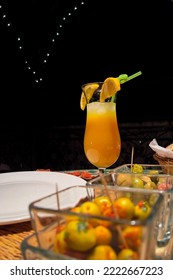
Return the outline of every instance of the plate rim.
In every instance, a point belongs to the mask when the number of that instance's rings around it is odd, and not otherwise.
[[[58,176],[61,176],[61,179],[66,178],[68,179],[73,178],[73,181],[77,181],[75,183],[73,182],[70,186],[69,182],[64,188],[64,186],[60,189],[64,189],[67,187],[72,186],[75,184],[82,185],[86,185],[86,180],[83,179],[74,175],[64,173],[63,171],[19,171],[15,172],[10,172],[0,173],[0,193],[1,195],[1,186],[5,184],[7,184],[7,189],[9,184],[13,183],[36,182],[42,183],[40,182],[45,182],[51,183],[53,180],[58,179]],[[26,210],[22,209],[23,213],[23,216],[20,216],[14,215],[14,217],[2,217],[1,212],[0,215],[0,226],[20,223],[30,221],[31,219],[29,212],[29,204],[33,201],[28,201],[28,214]],[[44,194],[40,197],[40,198],[44,196]],[[0,195],[0,200],[1,200],[1,196]],[[50,194],[52,193],[54,192],[50,192]],[[32,200],[36,200],[36,198]],[[19,188],[20,190],[20,185]]]

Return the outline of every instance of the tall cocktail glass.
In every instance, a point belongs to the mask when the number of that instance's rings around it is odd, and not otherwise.
[[[88,88],[94,89],[97,85],[99,86],[95,89],[91,99],[88,98],[86,108],[86,121],[84,137],[84,151],[87,158],[89,162],[103,172],[107,168],[113,165],[118,159],[120,155],[121,149],[121,141],[119,129],[117,119],[116,107],[116,103],[111,101],[111,98],[107,98],[104,102],[100,102],[100,93],[103,85],[102,81],[97,83],[92,83],[86,84],[82,86],[82,90],[87,98]]]
[[[116,100],[117,92],[121,90],[121,84],[122,84],[142,74],[142,72],[140,71],[130,76],[123,74],[116,78],[112,77],[109,77],[102,82],[87,83],[82,86],[82,92],[80,102],[80,106],[83,111],[86,107],[86,123],[84,137],[84,151],[87,158],[89,162],[103,172],[107,168],[112,166],[118,159],[120,155],[121,149],[121,139],[118,125],[116,109]]]

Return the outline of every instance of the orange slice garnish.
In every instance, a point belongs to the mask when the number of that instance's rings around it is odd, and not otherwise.
[[[119,79],[117,78],[112,77],[108,77],[104,82],[101,90],[100,97],[100,102],[104,102],[106,99],[111,97],[117,93],[117,91],[120,91],[121,90],[120,83]]]
[[[83,90],[81,96],[80,103],[80,107],[83,111],[85,109],[87,102],[88,104],[91,99],[95,91],[99,86],[97,83],[92,83],[87,85],[83,88]]]

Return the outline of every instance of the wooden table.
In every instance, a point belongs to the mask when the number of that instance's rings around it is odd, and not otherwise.
[[[27,222],[19,223],[10,225],[6,225],[0,226],[0,260],[21,260],[23,259],[22,254],[20,249],[20,245],[23,239],[33,233],[33,230],[31,226],[31,222],[29,221]]]

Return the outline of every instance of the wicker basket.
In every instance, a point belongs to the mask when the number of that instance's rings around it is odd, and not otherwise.
[[[153,156],[155,160],[159,163],[160,166],[161,164],[162,169],[165,174],[171,174],[172,176],[173,172],[173,159],[171,158],[169,158],[159,156],[156,152]]]

